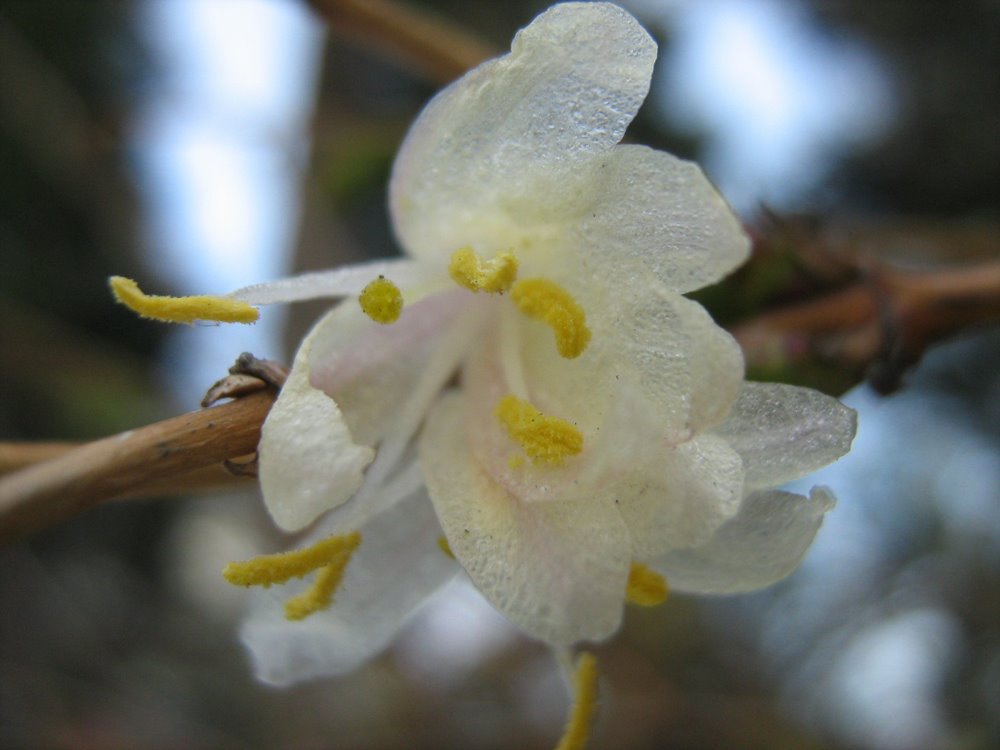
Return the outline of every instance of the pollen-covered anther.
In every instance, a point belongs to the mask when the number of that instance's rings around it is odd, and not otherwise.
[[[544,278],[533,278],[519,281],[512,287],[512,299],[522,313],[547,323],[555,334],[557,350],[561,356],[572,359],[583,353],[590,341],[591,333],[587,326],[584,310],[568,292],[556,283]]]
[[[205,295],[177,297],[144,294],[134,280],[114,275],[108,280],[113,295],[117,301],[142,317],[163,322],[191,324],[197,321],[252,323],[259,319],[259,311],[251,305],[231,298]]]
[[[582,750],[589,738],[598,703],[598,675],[596,658],[591,654],[585,651],[579,657],[573,677],[573,704],[561,739],[555,750]]]
[[[360,543],[362,537],[358,531],[344,536],[329,537],[305,548],[282,553],[259,556],[247,561],[229,563],[223,571],[224,578],[232,585],[268,587],[273,584],[283,583],[293,578],[300,578],[315,570],[335,562],[346,553],[353,553]]]
[[[459,285],[473,292],[502,293],[508,291],[514,283],[518,269],[518,260],[512,252],[501,252],[493,258],[484,262],[471,247],[466,246],[454,252],[449,263],[449,276]]]
[[[402,294],[397,285],[380,274],[379,276],[364,288],[359,297],[359,301],[362,311],[378,324],[390,324],[399,319],[403,306],[403,299]]]
[[[246,561],[229,563],[223,571],[223,575],[230,584],[246,586],[257,585],[265,587],[286,582],[292,578],[301,578],[315,570],[319,570],[316,580],[308,590],[286,602],[285,610],[288,620],[300,620],[331,605],[333,601],[333,596],[339,586],[348,563],[361,541],[361,533],[354,532],[348,535],[327,538],[307,548],[288,552],[262,556]]]
[[[647,607],[656,606],[663,603],[668,598],[669,588],[665,578],[642,563],[634,562],[631,567],[626,588],[626,599],[629,603]]]
[[[499,401],[495,409],[495,414],[510,436],[535,463],[546,463],[559,466],[566,457],[578,454],[583,450],[583,436],[573,424],[561,418],[544,414],[526,401],[509,394]]]

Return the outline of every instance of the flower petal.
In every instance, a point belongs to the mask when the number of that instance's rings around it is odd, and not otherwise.
[[[771,487],[802,477],[832,462],[848,452],[856,431],[856,412],[833,398],[810,389],[782,384],[747,382],[743,387],[727,419],[713,431],[726,440],[743,459],[748,490]]]
[[[738,393],[744,374],[743,356],[739,346],[730,334],[717,325],[704,308],[699,304],[656,286],[639,290],[640,281],[610,305],[609,314],[601,322],[606,328],[596,335],[606,339],[609,352],[618,362],[619,383],[624,379],[635,383],[643,399],[662,422],[663,430],[674,439],[703,431],[721,421],[728,412]]]
[[[310,384],[336,400],[355,439],[362,444],[377,445],[394,426],[402,409],[432,357],[437,354],[444,340],[455,335],[455,324],[476,300],[461,290],[455,289],[428,296],[404,308],[401,317],[391,325],[378,324],[365,315],[355,300],[345,300],[317,324],[309,359]],[[442,378],[450,377],[450,372],[444,372]]]
[[[741,459],[723,440],[709,434],[701,436],[663,452],[654,467],[644,472],[634,472],[623,479],[618,489],[618,507],[630,531],[633,555],[638,558],[647,558],[662,554],[671,549],[697,546],[709,540],[719,527],[738,512],[743,495],[743,471]]]
[[[757,492],[746,497],[738,514],[719,529],[710,541],[699,547],[674,551],[647,561],[650,566],[665,576],[672,590],[696,593],[723,594],[750,591],[765,587],[790,574],[797,566],[807,550],[820,526],[824,515],[834,504],[832,493],[818,486],[811,491],[810,498],[777,490]]]
[[[332,607],[292,623],[284,617],[284,601],[308,583],[298,582],[256,593],[253,610],[242,628],[242,640],[251,652],[257,676],[265,682],[285,686],[306,679],[348,673],[385,648],[413,612],[434,592],[453,578],[460,568],[439,549],[438,542],[441,532],[427,495],[421,490],[370,521],[362,530],[362,542],[350,561]]]
[[[523,195],[541,195],[540,181],[551,187],[552,172],[565,173],[574,164],[607,150],[620,140],[647,93],[657,45],[630,14],[608,3],[565,3],[550,8],[515,36],[510,54],[479,66],[433,98],[411,129],[395,162],[390,190],[391,211],[398,236],[409,253],[421,258],[446,258],[460,247],[471,243],[479,252],[492,253],[508,247],[481,247],[480,239],[496,233],[488,217],[504,215],[509,201]],[[502,227],[509,222],[502,217],[497,223]]]
[[[627,290],[633,283],[651,275],[669,289],[682,293],[697,289],[719,280],[745,261],[749,253],[750,241],[737,218],[697,165],[644,146],[623,144],[600,158],[600,168],[593,172],[587,186],[594,196],[586,211],[572,226],[569,243],[576,248],[582,270],[589,275],[610,280],[609,284]]]
[[[723,420],[736,397],[743,377],[743,355],[733,338],[718,326],[700,305],[654,283],[645,285],[639,280],[615,299],[593,289],[579,294],[593,332],[589,348],[576,360],[567,360],[557,355],[549,333],[541,325],[528,321],[521,326],[523,368],[531,399],[538,407],[580,421],[582,429],[591,430],[607,421],[609,411],[624,397],[636,398],[643,407],[638,419],[625,426],[632,431],[647,432],[650,426],[672,443],[681,442]]]
[[[290,375],[263,425],[259,450],[259,479],[265,504],[276,524],[287,531],[299,530],[309,524],[320,514],[347,501],[362,484],[364,469],[376,456],[371,447],[356,444],[340,410],[332,399],[309,383],[309,354],[318,326],[303,342],[296,356]]]
[[[447,395],[432,411],[418,448],[429,492],[451,548],[479,590],[507,617],[531,634],[556,646],[608,637],[618,628],[622,613],[625,587],[630,563],[628,533],[612,502],[521,502],[483,472],[471,454],[464,428],[464,401],[461,395]]]

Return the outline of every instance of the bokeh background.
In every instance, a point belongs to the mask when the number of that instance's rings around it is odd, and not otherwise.
[[[384,56],[365,38],[331,29],[303,1],[287,0],[1,0],[0,10],[0,440],[96,438],[190,409],[243,349],[285,361],[321,305],[267,311],[255,327],[170,329],[141,321],[111,303],[104,280],[113,273],[137,277],[145,288],[178,294],[220,291],[279,275],[397,253],[386,216],[385,184],[393,155],[409,123],[437,86],[409,64]],[[620,636],[599,648],[604,702],[594,748],[992,748],[1000,731],[1000,330],[973,330],[932,350],[889,397],[861,383],[844,397],[859,411],[861,428],[852,454],[807,482],[832,485],[840,499],[799,573],[766,592],[727,599],[673,598],[656,610],[629,610]],[[0,552],[0,748],[546,748],[558,737],[566,708],[560,679],[545,649],[517,634],[466,586],[454,585],[421,610],[392,648],[356,674],[280,691],[256,684],[235,636],[244,597],[218,576],[223,563],[280,545],[253,493],[123,503],[103,508]],[[946,267],[1000,256],[1000,2],[636,0],[627,4],[662,45],[653,90],[628,137],[701,161],[728,199],[753,227],[782,216],[833,252],[847,235],[875,238],[852,249],[904,268]],[[544,3],[419,2],[502,50]],[[842,391],[865,373],[778,373]],[[705,298],[721,321],[736,314],[719,294]],[[739,315],[752,314],[768,295],[746,294]]]

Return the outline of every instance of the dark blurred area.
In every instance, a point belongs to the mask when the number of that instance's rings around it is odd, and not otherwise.
[[[860,387],[850,400],[874,426],[830,482],[841,500],[802,571],[769,591],[719,602],[677,596],[655,610],[630,610],[621,635],[596,650],[603,672],[603,707],[593,748],[784,748],[987,749],[1000,740],[1000,343],[997,330],[984,330],[933,351],[888,401]],[[243,596],[220,581],[221,563],[279,546],[256,496],[233,496],[120,503],[97,510],[0,553],[0,748],[544,748],[554,745],[566,711],[556,671],[543,647],[519,637],[503,641],[465,666],[414,654],[425,640],[446,636],[423,614],[391,650],[354,675],[277,692],[255,683],[236,634]],[[142,273],[151,193],[139,184],[133,126],[166,75],[143,18],[148,5],[186,0],[0,0],[0,440],[92,439],[176,413],[179,405],[163,384],[174,362],[161,359],[167,329],[138,319],[111,303],[106,278]],[[927,267],[969,260],[966,247],[948,239],[949,227],[1000,220],[1000,2],[950,2],[791,2],[818,33],[856,39],[875,51],[888,69],[896,107],[890,126],[878,139],[844,151],[796,211],[817,213],[827,227],[887,219],[944,232],[943,241],[893,247],[890,260]],[[386,179],[400,138],[435,86],[353,40],[327,35],[307,161],[302,170],[295,241],[287,265],[303,271],[396,252],[385,208]],[[537,2],[473,3],[445,0],[420,4],[466,26],[500,48],[545,5]],[[654,92],[628,137],[694,159],[702,156],[710,135],[674,127],[657,110]],[[632,8],[661,44],[661,64],[680,34],[650,0]],[[255,354],[284,358],[323,305],[295,308],[279,350]],[[483,620],[454,607],[451,628],[478,628]],[[1000,256],[989,240],[973,259]],[[739,303],[751,307],[761,298],[746,290]],[[239,7],[239,0],[201,0]]]

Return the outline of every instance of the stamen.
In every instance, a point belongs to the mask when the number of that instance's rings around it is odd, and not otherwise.
[[[598,692],[598,676],[596,658],[588,652],[583,652],[579,657],[573,680],[574,702],[561,739],[555,750],[582,750],[589,738],[593,720],[597,708]]]
[[[586,324],[584,311],[571,295],[559,285],[549,280],[541,278],[520,280],[513,286],[512,299],[522,313],[546,323],[552,328],[556,338],[556,346],[561,356],[571,359],[583,353],[591,339],[591,333]]]
[[[327,608],[333,603],[333,596],[339,586],[346,568],[352,556],[353,548],[341,551],[337,560],[322,568],[319,572],[312,586],[306,591],[299,595],[292,598],[285,603],[285,614],[287,619],[293,621],[301,620],[314,613]]]
[[[437,542],[440,549],[445,555],[454,560],[456,559],[454,554],[445,536],[442,536],[438,538]]]
[[[514,282],[518,271],[518,261],[512,252],[500,253],[489,261],[483,261],[470,246],[466,246],[454,252],[449,265],[449,274],[453,280],[461,286],[473,292],[502,293],[508,291]]]
[[[117,301],[142,317],[165,322],[191,324],[198,320],[208,321],[250,323],[257,321],[260,314],[256,308],[246,303],[229,298],[205,295],[178,297],[155,295],[148,295],[142,292],[134,280],[114,275],[108,280],[113,295]]]
[[[300,578],[319,568],[335,564],[344,558],[342,566],[345,566],[351,555],[361,542],[361,535],[358,531],[347,535],[327,538],[307,548],[269,555],[263,555],[247,561],[229,563],[223,571],[223,575],[228,582],[234,585],[247,586],[257,585],[267,587],[273,584],[283,583],[293,578]]]
[[[630,603],[646,607],[652,607],[663,603],[668,598],[669,588],[665,578],[642,563],[634,562],[631,567],[626,588],[626,600]]]
[[[391,281],[380,274],[377,279],[368,284],[362,291],[359,297],[359,301],[362,311],[376,322],[382,324],[390,324],[399,319],[403,306],[403,299],[399,288]]]
[[[583,448],[583,437],[579,430],[569,422],[558,417],[545,415],[528,402],[509,394],[498,403],[495,409],[495,414],[512,439],[519,443],[526,454],[536,462],[543,462],[560,466],[566,456],[579,454]]]

